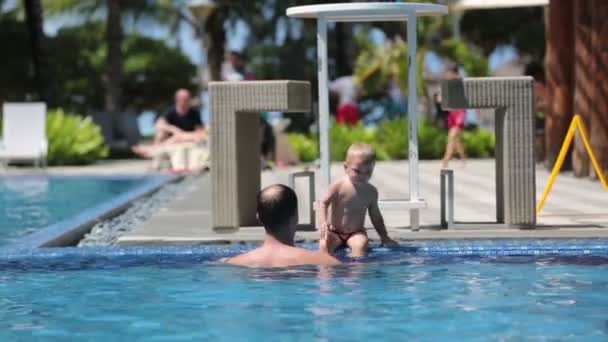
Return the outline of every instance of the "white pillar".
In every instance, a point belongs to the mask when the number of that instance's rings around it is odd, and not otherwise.
[[[319,118],[320,150],[321,174],[321,193],[325,193],[330,184],[330,162],[329,139],[329,110],[328,87],[328,73],[327,50],[327,22],[324,16],[319,16],[317,22],[317,40],[318,66]]]
[[[409,183],[410,197],[412,201],[417,201],[419,196],[418,181],[418,146],[417,127],[418,123],[417,112],[417,67],[416,52],[417,48],[416,15],[415,13],[408,14],[407,25],[408,55],[409,55],[408,68],[408,109],[409,131],[409,151],[408,155],[409,161]]]
[[[461,39],[461,22],[463,13],[460,11],[454,11],[453,17],[453,37],[456,41]]]
[[[418,146],[417,127],[418,123],[417,112],[417,61],[416,57],[417,45],[417,20],[416,13],[413,12],[408,15],[407,21],[408,59],[408,109],[409,131],[409,142],[408,161],[409,169],[409,182],[410,202],[419,202],[418,171]],[[419,214],[418,209],[410,209],[410,225],[412,230],[416,231],[419,227]]]

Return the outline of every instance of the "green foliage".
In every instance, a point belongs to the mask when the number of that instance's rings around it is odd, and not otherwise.
[[[405,94],[408,89],[408,53],[407,44],[398,37],[380,46],[372,44],[365,38],[359,38],[358,41],[360,52],[355,62],[354,73],[355,78],[362,95],[374,95],[384,92],[392,79],[396,78],[400,88]],[[422,69],[418,66],[418,79],[422,80]],[[419,86],[418,92],[421,93],[422,89],[422,82],[418,82]],[[419,61],[422,55],[419,50],[417,58]],[[420,67],[420,62],[416,64]]]
[[[470,157],[477,158],[486,158],[494,156],[495,138],[494,134],[488,131],[480,129],[477,129],[473,131],[465,131],[463,134],[463,141],[465,145],[467,153]]]
[[[461,21],[461,35],[468,41],[480,47],[485,55],[489,55],[494,49],[503,45],[513,45],[522,57],[537,61],[542,61],[545,53],[546,43],[545,31],[544,8],[540,7],[490,9],[466,11]]]
[[[330,156],[331,160],[338,161],[344,160],[348,147],[355,142],[360,142],[369,144],[375,147],[379,147],[376,141],[376,136],[375,131],[367,129],[363,126],[361,124],[354,126],[341,125],[333,124],[329,133],[329,137],[331,142],[330,147]]]
[[[319,150],[318,140],[316,136],[312,137],[307,136],[303,134],[294,133],[288,135],[288,140],[290,144],[298,154],[300,161],[305,162],[312,162],[318,158]]]
[[[87,164],[104,158],[108,156],[108,149],[105,145],[100,128],[92,121],[90,117],[83,117],[77,114],[70,113],[66,113],[61,109],[47,111],[46,124],[46,129],[48,144],[47,161],[49,165],[72,165]],[[0,114],[0,138],[2,133],[2,117]]]
[[[59,87],[60,103],[65,107],[80,111],[104,108],[105,96],[105,84],[107,48],[105,42],[105,28],[102,22],[89,22],[79,26],[62,28],[50,42],[51,51],[56,65],[61,65],[61,72],[56,72],[56,83]],[[196,73],[196,69],[184,54],[176,48],[167,46],[164,41],[129,33],[125,38],[123,47],[124,55],[124,68],[123,91],[129,96],[123,96],[125,108],[138,109],[163,109],[170,104],[172,93],[179,87],[194,88],[193,77]]]
[[[377,134],[377,139],[380,144],[388,155],[388,159],[407,159],[408,153],[408,124],[406,118],[399,118],[392,120],[385,120],[380,125]]]
[[[48,149],[48,163],[52,165],[58,165],[87,164],[108,156],[108,150],[104,143],[100,128],[93,123],[90,117],[82,117],[78,115],[66,113],[60,109],[47,112],[47,136],[49,144]]]
[[[408,93],[408,53],[407,44],[398,37],[380,46],[371,44],[363,38],[359,39],[360,52],[355,63],[354,75],[362,95],[372,95],[384,92],[392,78],[396,78],[402,93]],[[459,40],[448,39],[441,42],[435,50],[438,54],[462,65],[470,77],[488,76],[488,60],[473,47]],[[423,57],[428,50],[423,46],[417,50],[417,62],[418,94],[422,94],[424,89],[423,75],[421,66],[423,61]]]
[[[359,125],[355,126],[333,125],[330,130],[330,156],[332,161],[340,161],[344,160],[347,148],[353,143],[358,142],[368,143],[376,149],[378,160],[397,160],[408,159],[408,124],[407,119],[399,118],[392,120],[386,120],[375,130],[371,130]],[[423,121],[419,123],[418,133],[419,159],[440,159],[443,155],[447,140],[447,131],[436,126],[431,121]],[[494,134],[481,129],[471,131],[464,131],[463,140],[468,156],[475,158],[487,158],[493,156],[495,143]],[[289,134],[289,141],[301,160],[306,163],[319,157],[318,135]]]
[[[418,137],[419,159],[438,159],[442,157],[447,143],[447,131],[438,127],[429,121],[422,121],[419,126],[418,133]]]
[[[463,66],[467,73],[471,77],[480,77],[488,75],[488,60],[482,54],[460,40],[449,39],[442,42],[437,49],[437,53]]]
[[[128,96],[127,106],[138,108],[163,108],[167,106],[171,100],[174,90],[183,87],[194,89],[196,86],[192,81],[197,72],[195,67],[190,61],[180,50],[167,46],[164,41],[131,34],[125,40],[124,49],[125,53],[124,68],[124,91]]]

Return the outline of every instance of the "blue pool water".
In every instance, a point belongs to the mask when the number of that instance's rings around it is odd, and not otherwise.
[[[175,249],[168,253],[122,250],[60,253],[53,251],[33,257],[0,258],[0,340],[64,340],[68,338],[95,341],[145,340],[164,341],[215,340],[226,341],[341,341],[364,340],[397,341],[408,340],[425,341],[462,340],[470,341],[571,340],[608,340],[608,254],[554,256],[549,249],[539,253],[526,247],[527,256],[467,256],[469,249],[460,247],[459,256],[447,256],[416,247],[390,250],[375,248],[369,259],[329,268],[307,267],[284,269],[245,269],[214,263],[218,256],[236,254],[242,247],[217,247],[213,253],[194,249]],[[598,252],[600,247],[585,251]],[[482,249],[491,252],[486,244]]]
[[[18,177],[0,177],[0,246],[11,243],[26,235],[37,231],[45,227],[71,217],[85,210],[101,203],[131,189],[142,182],[141,178],[126,177],[122,178],[82,177],[56,177],[16,176]]]

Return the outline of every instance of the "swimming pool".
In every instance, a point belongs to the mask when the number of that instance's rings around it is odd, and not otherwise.
[[[306,340],[403,340],[434,341],[460,339],[465,340],[606,340],[608,334],[608,240],[548,241],[497,241],[419,242],[397,250],[375,248],[368,259],[330,268],[305,267],[286,269],[245,269],[213,263],[217,258],[246,250],[250,246],[179,248],[80,249],[42,249],[26,252],[0,254],[0,340],[25,340],[78,338],[86,340],[223,340],[227,341]]]
[[[87,177],[71,176],[9,176],[0,178],[0,246],[11,244],[28,235],[53,225],[59,224],[80,215],[82,219],[77,222],[65,223],[75,225],[83,220],[90,219],[88,211],[136,189],[150,181],[153,177],[133,176],[113,177],[91,176]]]

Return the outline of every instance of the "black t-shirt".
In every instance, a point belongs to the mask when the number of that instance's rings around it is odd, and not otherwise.
[[[190,132],[194,131],[198,127],[204,127],[198,111],[191,107],[188,112],[184,115],[179,115],[174,107],[173,107],[162,115],[160,117],[164,118],[168,123],[179,128],[184,131]]]

